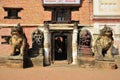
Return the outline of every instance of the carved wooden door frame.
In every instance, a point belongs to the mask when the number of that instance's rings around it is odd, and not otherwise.
[[[66,36],[67,41],[66,42],[67,46],[66,44],[67,48],[66,47],[67,55],[67,60],[69,64],[72,63],[72,31],[64,31],[61,30],[57,31],[52,31],[51,34],[51,62],[54,63],[55,61],[55,40],[54,40],[56,36]]]

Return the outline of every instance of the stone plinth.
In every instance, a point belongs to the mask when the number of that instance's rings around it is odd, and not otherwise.
[[[16,60],[8,60],[6,64],[7,67],[10,68],[23,68],[23,59],[18,59]]]
[[[93,56],[93,52],[92,52],[91,48],[90,48],[87,46],[83,46],[77,49],[79,50],[78,55],[80,57],[92,57]]]
[[[1,57],[0,55],[0,68],[4,67],[8,67],[6,65],[6,63],[8,59],[7,57]]]
[[[89,68],[87,67],[92,68],[95,66],[95,58],[93,57],[78,57],[78,65],[83,68]]]
[[[116,62],[114,61],[100,61],[96,60],[95,63],[95,67],[101,69],[117,69],[118,68]]]
[[[22,57],[18,56],[12,56],[6,57],[8,56],[4,57],[1,57],[0,55],[0,68],[27,68],[35,66],[43,66],[43,55],[39,55],[39,56],[31,58],[27,56],[24,56],[24,58],[21,56]]]
[[[38,56],[40,57],[31,58],[31,60],[33,67],[36,66],[43,66],[43,56]]]
[[[82,46],[78,48],[79,52],[78,50],[78,62],[79,66],[84,68],[91,67],[91,68],[94,67],[95,63],[95,57],[94,59],[93,54],[91,48],[87,46]]]
[[[115,60],[115,64],[116,63],[118,68],[120,68],[120,56],[116,55],[118,56],[114,56]]]
[[[13,68],[23,68],[23,58],[16,56],[10,56],[8,57],[0,57],[0,67]]]
[[[9,68],[23,68],[23,64],[24,60],[23,62],[23,56],[9,56],[7,62],[6,61],[6,66]]]

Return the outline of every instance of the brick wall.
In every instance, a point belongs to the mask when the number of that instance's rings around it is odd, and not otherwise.
[[[2,42],[6,42],[5,39],[2,38],[2,36],[10,36],[10,28],[0,28],[0,54],[5,55],[6,55],[10,54],[11,50],[11,49],[10,45],[6,44],[2,44]]]
[[[0,0],[0,21],[0,27],[4,27],[5,26],[1,26],[2,25],[8,24],[8,25],[20,23],[23,25],[23,24],[27,24],[28,25],[23,27],[28,40],[28,42],[31,48],[32,44],[32,40],[31,36],[33,31],[38,27],[36,26],[30,26],[32,25],[41,24],[45,21],[51,20],[51,12],[49,11],[45,11],[44,8],[42,4],[42,0]],[[81,4],[79,10],[77,11],[72,11],[72,20],[76,20],[80,22],[81,25],[92,25],[97,22],[100,23],[119,23],[120,21],[120,19],[94,19],[93,16],[93,7],[92,9],[93,5],[92,0],[81,0]],[[1,42],[4,42],[4,39],[1,38],[1,36],[9,36],[10,34],[10,28],[0,28],[0,54],[5,55],[9,55],[11,50],[11,49],[10,45],[6,44],[1,44]],[[23,8],[23,10],[22,10],[17,14],[22,18],[20,19],[4,19],[5,16],[7,16],[7,14],[3,7],[8,7],[19,8]]]
[[[42,0],[28,0],[30,1],[26,0],[0,0],[1,5],[0,6],[0,22],[1,22],[0,24],[9,24],[13,23],[17,24],[15,23],[30,24],[38,24],[43,23],[43,21],[47,19],[48,20],[52,19],[50,18],[51,12],[46,11],[45,12],[43,7],[42,4]],[[17,14],[22,18],[20,19],[4,19],[4,16],[8,15],[7,14],[4,10],[3,6],[4,7],[10,7],[19,8],[23,8],[23,10],[22,10]]]
[[[30,24],[40,24],[44,22],[44,21],[51,20],[51,12],[49,11],[44,11],[43,5],[42,4],[42,0],[28,0],[30,1],[26,0],[1,0],[0,3],[1,3],[0,8],[0,22],[1,22],[0,24],[9,24],[13,23],[17,24],[15,23]],[[79,11],[73,11],[72,14],[72,20],[79,20],[81,24],[88,24],[92,22],[92,17],[91,19],[92,11],[92,3],[88,1],[90,0],[81,0],[81,8],[80,6]],[[20,19],[4,19],[4,15],[5,16],[8,14],[4,11],[3,7],[19,7],[24,9],[20,11],[18,15],[22,18]]]
[[[92,2],[89,1],[91,0],[80,0],[82,1],[81,4],[81,8],[80,6],[79,11],[76,11],[72,12],[72,20],[79,20],[80,22],[80,24],[87,25],[93,24],[92,17]]]

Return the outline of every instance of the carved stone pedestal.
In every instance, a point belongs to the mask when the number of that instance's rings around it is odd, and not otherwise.
[[[6,61],[6,66],[9,68],[25,68],[23,67],[24,61],[23,60],[23,56],[9,56],[7,62]]]
[[[93,56],[93,52],[92,52],[91,48],[90,48],[87,46],[83,46],[77,49],[79,50],[78,54],[79,58],[80,56],[85,57],[92,57]]]
[[[78,57],[78,62],[79,66],[85,68],[90,67],[90,68],[94,67],[95,63],[95,57],[94,59],[93,54],[91,48],[90,48],[87,46],[83,46],[79,48]]]
[[[0,55],[0,68],[8,67],[6,65],[6,63],[8,59],[7,57],[1,57]]]
[[[114,56],[115,60],[115,64],[116,63],[118,68],[120,68],[120,56]]]
[[[95,58],[91,57],[79,57],[78,60],[78,65],[83,68],[93,68],[95,64]]]
[[[0,57],[0,68],[3,68],[1,67],[6,68],[23,68],[23,61],[24,63],[23,58],[16,56],[17,57],[11,56],[9,57]]]
[[[37,56],[39,57],[31,58],[31,60],[33,67],[38,66],[43,66],[43,56]]]
[[[42,48],[40,49],[31,49],[31,51],[29,52],[31,52],[28,56],[24,58],[24,61],[25,67],[30,67],[39,66],[43,66],[43,49]]]
[[[101,69],[117,69],[118,67],[115,61],[100,61],[96,60],[95,63],[96,63],[95,67]]]
[[[23,68],[23,60],[21,59],[17,59],[19,60],[8,60],[6,64],[7,67],[10,68]]]
[[[0,68],[27,68],[35,66],[43,66],[43,55],[38,55],[40,56],[29,58],[31,57],[26,56],[22,57],[24,56],[12,56],[6,57],[8,56],[4,57],[1,57],[0,55]]]

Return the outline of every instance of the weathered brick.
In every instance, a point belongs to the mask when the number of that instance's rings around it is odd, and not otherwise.
[[[51,11],[45,11],[43,5],[42,0],[28,0],[30,1],[26,0],[0,0],[0,35],[1,36],[8,35],[6,36],[10,35],[10,28],[1,28],[2,27],[4,26],[1,26],[3,24],[15,24],[19,23],[23,24],[27,24],[28,26],[25,26],[23,27],[27,37],[29,45],[30,45],[31,48],[32,44],[32,41],[31,36],[32,32],[39,26],[31,26],[28,25],[34,24],[43,24],[44,20],[45,21],[51,20]],[[94,23],[95,22],[106,23],[110,22],[109,23],[113,22],[112,23],[120,22],[120,19],[95,19],[91,16],[93,16],[93,3],[88,1],[91,1],[89,0],[81,0],[81,4],[79,10],[77,11],[72,11],[72,15],[71,19],[74,20],[75,20],[79,21],[81,25],[91,25],[89,24],[93,25]],[[22,8],[24,9],[20,11],[18,15],[22,18],[20,19],[4,19],[5,16],[7,16],[7,12],[5,10],[4,12],[4,7],[17,7]],[[0,54],[7,55],[9,55],[11,51],[10,45],[6,44],[1,44],[1,43],[5,40],[0,38],[0,49]]]

